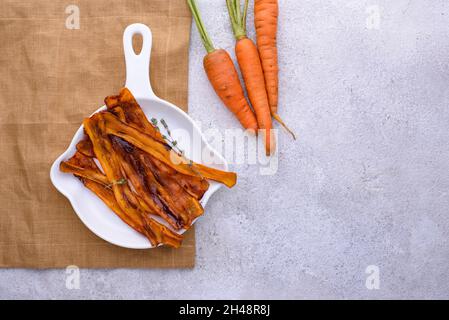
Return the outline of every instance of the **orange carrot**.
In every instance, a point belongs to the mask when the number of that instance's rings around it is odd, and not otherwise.
[[[286,125],[277,113],[278,109],[278,69],[277,40],[278,4],[278,0],[255,0],[254,9],[254,20],[256,31],[256,36],[258,49],[263,69],[266,89],[270,106],[272,117],[276,120],[296,139],[294,134]]]
[[[243,15],[241,14],[240,5],[240,0],[226,0],[231,21],[233,32],[236,39],[235,52],[246,87],[249,98],[257,117],[258,124],[264,135],[266,154],[271,155],[275,149],[275,145],[274,136],[272,130],[272,125],[270,108],[267,93],[265,87],[264,74],[257,49],[253,41],[246,37],[246,16],[248,5],[248,0],[245,1]]]
[[[201,19],[195,0],[187,0],[195,21],[207,54],[204,58],[203,62],[204,68],[209,80],[218,96],[231,112],[233,112],[240,122],[243,127],[257,134],[258,125],[256,118],[245,97],[244,92],[239,79],[237,71],[228,53],[222,49],[215,49],[206,31]]]

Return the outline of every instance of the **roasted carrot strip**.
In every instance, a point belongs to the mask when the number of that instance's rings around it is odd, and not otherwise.
[[[123,112],[124,121],[119,115],[118,117],[120,120],[148,134],[154,138],[154,139],[164,143],[165,141],[162,136],[162,135],[148,120],[145,114],[132,94],[127,88],[122,88],[119,95],[115,96],[110,96],[105,98],[105,103],[109,110],[111,110],[114,114]]]
[[[139,159],[134,155],[135,149],[133,146],[119,138],[112,135],[111,140],[114,150],[119,158],[120,163],[126,175],[132,184],[136,192],[140,197],[147,204],[150,209],[150,211],[161,217],[173,227],[178,230],[189,224],[188,218],[177,212],[170,206],[161,199],[160,195],[161,191],[156,182],[151,180]]]
[[[97,183],[91,180],[82,178],[81,180],[85,186],[93,192],[113,211],[126,223],[132,228],[146,236],[152,244],[156,246],[162,243],[175,247],[179,247],[181,245],[182,237],[176,234],[172,233],[167,234],[160,232],[156,235],[153,230],[162,230],[156,221],[154,225],[150,220],[151,230],[147,226],[142,223],[142,219],[137,215],[129,215],[124,212],[117,202],[112,191]]]
[[[103,185],[108,185],[109,183],[107,177],[100,172],[99,173],[94,171],[93,170],[80,167],[68,162],[61,162],[60,165],[60,169],[62,172],[75,174],[76,175],[82,177],[88,178],[94,181]]]
[[[63,172],[70,173],[74,174],[78,176],[87,178],[103,185],[108,185],[109,182],[106,176],[99,171],[93,159],[86,156],[82,152],[77,151],[72,158],[67,161],[60,162],[60,170]]]
[[[113,136],[111,138],[114,148],[121,159],[121,163],[135,190],[154,212],[163,218],[172,225],[176,229],[184,228],[186,229],[190,227],[192,220],[202,214],[204,210],[197,200],[189,195],[180,187],[173,193],[174,189],[166,189],[164,181],[158,180],[158,172],[152,168],[149,159],[149,155],[139,150],[120,138]]]
[[[104,184],[96,182],[98,176],[102,176],[106,178],[100,171],[93,162],[92,159],[88,158],[83,154],[77,151],[74,156],[64,163],[80,169],[84,171],[82,176],[78,174],[80,172],[73,172],[82,182],[85,186],[93,192],[126,223],[137,231],[145,234],[145,230],[143,227],[140,217],[128,216],[119,206],[111,189],[106,188]],[[89,164],[89,160],[94,164]]]
[[[173,179],[173,176],[167,176],[167,174],[157,168],[155,164],[154,164],[156,160],[146,153],[140,151],[139,157],[142,162],[146,168],[152,172],[155,178],[161,186],[162,186],[167,190],[165,197],[170,197],[170,195],[176,199],[174,204],[178,210],[185,212],[191,217],[190,222],[194,219],[203,214],[204,210],[197,198],[188,193],[182,186]],[[172,169],[166,166],[164,167],[166,168]],[[173,170],[175,174],[179,174]]]
[[[138,150],[120,138],[112,139],[119,144],[128,144],[125,147],[127,155],[133,154],[133,164],[138,160],[134,159],[138,156],[146,175],[147,182],[152,186],[156,186],[158,191],[157,196],[172,212],[182,219],[184,229],[188,228],[193,220],[202,214],[204,210],[198,201],[209,187],[209,183],[204,178],[183,175],[179,173],[147,154]],[[116,115],[122,121],[137,128],[161,141],[161,136],[159,132],[155,135],[153,125],[148,121],[139,105],[127,88],[123,88],[118,96],[106,97],[105,102],[111,112]],[[154,165],[154,162],[158,162],[158,166]],[[172,174],[163,174],[167,172]]]
[[[236,180],[236,174],[232,172],[227,172],[212,168],[190,161],[175,152],[166,144],[161,143],[150,136],[122,122],[112,114],[108,113],[97,113],[87,120],[91,121],[102,122],[101,126],[103,126],[106,134],[110,134],[118,136],[146,152],[181,173],[191,176],[201,176],[224,184],[229,187],[235,186]]]
[[[121,184],[116,182],[126,180],[126,176],[122,173],[119,161],[113,150],[110,140],[105,134],[104,127],[104,123],[96,121],[94,117],[84,120],[84,127],[92,142],[95,153],[109,181],[111,181],[112,188],[115,198],[121,209],[129,215],[140,216],[143,222],[143,226],[148,234],[153,245],[158,245],[163,243],[177,247],[180,245],[182,237],[156,221],[149,216],[150,212],[142,212],[134,203],[138,200],[130,198],[132,192],[125,193],[126,188],[129,188],[128,184]]]
[[[159,181],[163,181],[164,185],[174,185],[176,184],[197,200],[200,200],[209,187],[209,182],[205,179],[201,177],[197,176],[189,176],[178,172],[171,167],[153,157],[146,153],[145,162],[147,166],[149,166]]]
[[[128,216],[121,208],[118,204],[116,200],[112,191],[106,188],[102,185],[94,181],[83,177],[81,180],[85,186],[98,196],[111,210],[119,216],[119,218],[129,225],[131,227],[137,231],[145,234],[145,230],[142,225],[140,217],[132,216]]]
[[[124,110],[120,107],[119,106],[109,110],[112,113],[120,119],[121,121],[126,122],[126,118]]]
[[[157,140],[166,143],[159,131],[155,132],[154,127],[147,119],[141,108],[131,93],[127,88],[123,88],[118,96],[110,96],[105,99],[105,102],[109,110],[122,121],[136,128],[153,137]],[[169,167],[165,164],[154,158],[149,156],[149,160],[154,164],[153,167],[157,168],[157,172],[159,176],[163,177],[163,181],[167,183],[173,182],[179,184],[185,191],[198,200],[202,198],[203,194],[207,191],[209,184],[207,180],[201,177],[184,175]],[[152,170],[155,175],[156,175],[156,171]],[[157,179],[161,182],[161,179]]]
[[[95,153],[94,155],[92,144],[88,136],[85,136],[82,140],[77,143],[76,148],[80,153],[90,158],[91,158],[95,157]]]

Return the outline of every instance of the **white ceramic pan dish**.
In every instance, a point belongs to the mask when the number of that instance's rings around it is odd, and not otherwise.
[[[221,170],[228,170],[228,166],[224,158],[211,148],[195,123],[187,114],[174,105],[157,97],[151,88],[149,74],[150,57],[152,42],[152,35],[150,29],[144,24],[132,24],[126,28],[123,38],[124,51],[126,64],[126,87],[132,92],[148,118],[165,119],[172,131],[185,132],[183,136],[177,137],[178,144],[188,157],[194,161],[201,163],[201,153],[206,152],[214,157],[214,164],[206,164]],[[50,176],[53,184],[62,194],[68,198],[75,212],[86,226],[96,235],[109,242],[122,247],[137,249],[144,249],[153,247],[147,238],[135,231],[127,225],[95,195],[82,184],[77,178],[70,174],[60,172],[59,167],[60,162],[68,159],[76,152],[76,144],[84,137],[82,125],[75,134],[67,150],[56,159],[51,168]],[[210,180],[210,187],[200,202],[204,207],[212,194],[220,188],[221,184]],[[140,34],[143,40],[141,52],[136,56],[132,46],[132,39],[135,34]],[[94,112],[105,110],[105,105]]]

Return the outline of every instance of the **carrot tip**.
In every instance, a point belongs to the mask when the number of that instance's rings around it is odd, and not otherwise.
[[[258,129],[256,128],[257,129],[249,128],[251,129],[246,129],[246,133],[247,132],[252,136],[256,136],[257,138],[258,134]]]
[[[273,113],[272,116],[277,122],[281,124],[284,129],[291,134],[294,140],[296,140],[296,136],[292,130],[288,128],[288,127],[283,121],[277,113]]]
[[[274,130],[270,129],[269,132],[270,133],[267,133],[267,129],[260,129],[262,136],[262,138],[265,144],[265,153],[267,157],[269,157],[273,155],[275,153],[276,149],[276,143],[275,139]]]

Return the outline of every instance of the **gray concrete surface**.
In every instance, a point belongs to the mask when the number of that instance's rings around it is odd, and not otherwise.
[[[280,58],[280,112],[300,137],[295,143],[285,134],[280,134],[279,168],[275,175],[261,176],[256,165],[235,165],[240,177],[238,186],[231,190],[221,190],[208,205],[206,215],[197,224],[197,266],[192,270],[81,270],[80,290],[67,290],[65,270],[36,271],[30,270],[0,270],[0,298],[337,298],[449,298],[449,151],[447,140],[449,121],[449,3],[445,0],[355,0],[311,1],[281,0],[279,35]],[[226,129],[238,125],[211,91],[202,69],[203,49],[194,28],[190,52],[190,114],[207,128]],[[232,51],[233,43],[224,2],[201,0],[200,6],[208,29],[216,45]],[[380,285],[378,290],[367,290],[365,269],[371,265],[379,267]],[[254,35],[252,12],[249,16],[250,37]],[[380,8],[378,25],[375,9]]]

